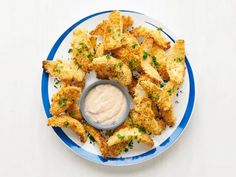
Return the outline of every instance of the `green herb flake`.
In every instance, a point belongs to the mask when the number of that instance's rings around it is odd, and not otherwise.
[[[125,147],[124,152],[128,152],[129,150],[130,149],[126,148]]]
[[[149,108],[150,108],[150,104],[147,104],[146,107]]]
[[[139,126],[138,128],[139,132],[144,133],[146,132],[146,128],[142,126]]]
[[[76,116],[75,115],[75,112],[71,111],[70,113],[69,111],[69,115],[72,117]]]
[[[96,142],[95,138],[90,134],[88,136],[91,142]]]
[[[154,56],[152,56],[152,61],[155,67],[159,67],[160,64],[157,62],[157,58]]]
[[[160,27],[158,27],[157,29],[158,31],[162,31],[164,30]]]
[[[108,59],[108,61],[111,57],[111,54],[110,53],[106,55],[106,59]]]
[[[69,126],[69,122],[67,121],[65,121],[64,124],[65,127],[68,127]]]
[[[148,52],[144,51],[143,54],[143,59],[146,60],[149,55],[150,57],[150,54]]]
[[[159,97],[158,95],[152,95],[152,99],[153,97],[156,101],[157,99],[158,101]]]
[[[120,68],[120,70],[123,65],[123,62],[119,62],[117,63],[113,66]]]
[[[117,137],[122,140],[125,138],[125,135],[117,134]]]
[[[132,48],[136,48],[138,45],[139,44],[135,43],[132,45]]]
[[[59,101],[59,106],[61,107],[65,107],[66,105],[67,99],[65,98],[60,98]]]
[[[133,140],[129,141],[128,146],[131,150],[133,147],[133,141],[131,141]]]
[[[68,53],[71,53],[72,51],[71,47],[68,51]]]
[[[128,63],[132,71],[137,71],[137,60],[130,60],[132,61],[128,61],[130,62]]]
[[[170,97],[174,91],[174,88],[171,88],[167,90],[167,91]]]
[[[90,52],[87,56],[91,63],[93,60],[93,56]]]
[[[180,63],[183,59],[178,57],[179,58],[177,58],[173,60],[177,62]]]

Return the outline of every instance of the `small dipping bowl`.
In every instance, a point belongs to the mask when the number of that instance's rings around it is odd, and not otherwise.
[[[97,81],[96,81],[84,89],[81,95],[79,103],[80,110],[84,118],[89,124],[98,129],[109,130],[109,129],[113,129],[117,127],[123,123],[128,117],[129,112],[132,107],[132,99],[127,89],[126,89],[122,86],[116,82],[112,80],[99,80]],[[96,122],[86,113],[85,108],[85,101],[86,97],[90,91],[94,88],[99,85],[106,85],[104,84],[108,84],[113,86],[117,88],[122,92],[125,97],[127,104],[126,111],[125,109],[124,113],[118,120],[111,124],[104,125],[100,123]]]

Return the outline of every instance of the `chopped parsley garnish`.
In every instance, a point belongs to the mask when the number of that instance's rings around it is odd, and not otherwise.
[[[150,104],[147,104],[146,107],[149,108],[150,108]]]
[[[125,136],[120,134],[117,134],[117,137],[122,140],[126,137]]]
[[[152,62],[155,67],[158,67],[160,65],[157,61],[157,58],[154,56],[152,56]]]
[[[91,142],[96,142],[95,138],[90,134],[88,136]]]
[[[128,152],[129,150],[130,149],[126,148],[125,147],[124,152]]]
[[[134,59],[130,61],[128,62],[130,63],[128,63],[132,71],[137,71],[137,63],[138,61]]]
[[[71,53],[72,51],[71,47],[68,51],[68,53]]]
[[[145,50],[143,53],[143,58],[144,60],[147,59],[148,55],[149,56],[151,55],[147,52]]]
[[[90,52],[87,56],[90,61],[92,62],[93,60],[93,56]]]
[[[56,77],[54,80],[54,87],[57,88],[58,88],[58,87],[60,83],[60,79],[59,81]]]
[[[84,42],[79,42],[79,45],[83,46],[81,47],[85,46],[85,43]]]
[[[160,99],[159,98],[159,96],[157,95],[152,95],[152,97],[156,100]]]
[[[169,78],[164,78],[163,80],[166,84],[169,80]]]
[[[132,45],[132,48],[137,48],[135,47],[139,44],[135,43]]]
[[[160,88],[164,87],[165,85],[165,83],[163,82],[160,83]]]
[[[173,91],[174,93],[174,88],[171,88],[167,90],[167,91],[170,97],[171,94],[172,96]]]
[[[75,112],[71,111],[73,112],[69,112],[69,114],[72,118],[73,117],[75,116]]]
[[[146,132],[146,128],[142,126],[139,126],[138,128],[139,132],[144,133]]]
[[[119,62],[115,64],[114,67],[117,67],[121,69],[122,65],[123,67],[123,62]]]
[[[69,122],[67,121],[65,121],[64,124],[65,127],[68,127],[69,126]]]
[[[128,146],[131,150],[133,147],[133,141],[132,140],[128,143]]]
[[[65,107],[67,102],[67,99],[65,98],[59,98],[59,106],[61,107]]]
[[[107,31],[110,33],[112,32],[112,28],[110,27],[109,26]]]
[[[80,48],[76,50],[79,51],[77,52],[81,54],[82,53],[82,49]]]
[[[158,31],[162,31],[162,28],[160,27],[157,28]]]
[[[106,55],[106,58],[109,60],[111,58],[111,54],[110,53]]]
[[[183,59],[178,57],[179,58],[177,58],[173,60],[177,62],[180,63]]]

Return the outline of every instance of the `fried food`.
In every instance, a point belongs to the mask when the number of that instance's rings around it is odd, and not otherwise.
[[[171,49],[171,53],[168,58],[167,63],[167,71],[170,77],[170,80],[174,81],[175,83],[179,85],[180,84],[183,82],[185,73],[185,51],[184,40],[176,40],[175,44],[173,45]]]
[[[71,43],[72,55],[72,59],[76,65],[84,71],[87,72],[89,69],[89,65],[93,59],[94,57],[94,50],[93,45],[94,47],[94,41],[89,40],[91,39],[90,36],[87,31],[81,29],[77,29],[73,31],[72,41]]]
[[[54,116],[48,119],[48,126],[57,127],[65,127],[69,128],[77,134],[80,138],[81,142],[86,142],[87,139],[87,135],[84,126],[78,120],[74,119],[69,116],[65,115],[62,115],[58,116]]]
[[[162,35],[160,30],[154,30],[148,29],[144,27],[140,26],[139,26],[135,28],[130,32],[136,37],[147,37],[152,38],[157,45],[166,50],[170,48],[170,43],[167,39],[162,36],[164,35]]]
[[[108,55],[105,56],[97,58],[96,58],[95,58],[92,63],[92,68],[101,75],[102,78],[106,78],[107,77],[120,83],[121,85],[126,86],[132,83],[132,75],[130,70],[129,67],[120,60]]]
[[[155,135],[159,135],[164,130],[162,124],[161,124],[155,119],[155,115],[152,109],[152,102],[148,97],[144,96],[136,96],[134,99],[134,107],[131,111],[130,113],[130,117],[135,125],[138,126],[144,127],[145,129]]]
[[[177,90],[184,81],[185,71],[185,47],[184,40],[178,40],[172,45],[164,36],[161,29],[151,29],[141,26],[133,27],[135,21],[129,16],[124,16],[118,11],[113,11],[108,15],[108,19],[104,20],[96,26],[96,28],[89,32],[78,28],[74,30],[71,43],[71,47],[68,52],[72,55],[69,61],[59,59],[52,61],[43,61],[43,69],[51,76],[56,78],[61,81],[60,88],[56,94],[52,96],[50,111],[53,116],[48,119],[48,125],[58,127],[67,127],[72,129],[80,138],[83,143],[88,137],[93,141],[97,143],[103,157],[116,157],[123,151],[127,152],[128,148],[132,147],[133,140],[145,143],[149,148],[155,144],[149,134],[155,135],[159,135],[165,130],[166,126],[171,127],[175,125],[176,119],[174,112],[174,108],[173,99]],[[81,93],[87,81],[85,75],[91,71],[95,71],[98,79],[110,79],[115,81],[127,88],[132,98],[133,103],[127,119],[118,127],[113,130],[103,132],[87,124],[83,118],[78,104]]]
[[[106,22],[104,26],[103,41],[105,50],[112,50],[121,47],[121,43],[122,35],[123,30],[122,17],[119,11],[113,11],[109,16],[109,18],[107,22]]]
[[[66,87],[62,87],[57,93],[53,95],[52,100],[50,111],[52,115],[58,115],[64,112],[77,100],[81,93],[81,89],[77,87],[73,86],[70,86]]]
[[[82,82],[84,78],[85,74],[82,70],[75,66],[72,62],[58,59],[57,60],[51,61],[47,60],[43,61],[43,69],[53,77],[57,78],[58,79],[67,83],[69,83],[73,81],[73,80],[77,82]]]
[[[138,130],[140,129],[137,128],[123,128],[116,132],[109,138],[107,142],[108,146],[109,147],[110,147],[117,144],[125,142],[129,142],[131,140],[136,140],[140,142],[142,142],[147,145],[147,146],[152,147],[154,144],[153,140],[146,134]]]
[[[91,135],[89,136],[92,136],[98,145],[102,154],[104,158],[106,158],[108,154],[108,146],[106,141],[104,137],[99,130],[98,130],[91,126],[87,124],[85,126],[86,131]]]

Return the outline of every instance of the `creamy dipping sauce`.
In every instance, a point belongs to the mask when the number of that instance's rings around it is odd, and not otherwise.
[[[107,125],[112,124],[121,118],[124,114],[126,110],[127,106],[127,101],[125,95],[116,87],[110,84],[103,84],[97,86],[89,91],[85,99],[85,113],[94,121],[103,125]]]

